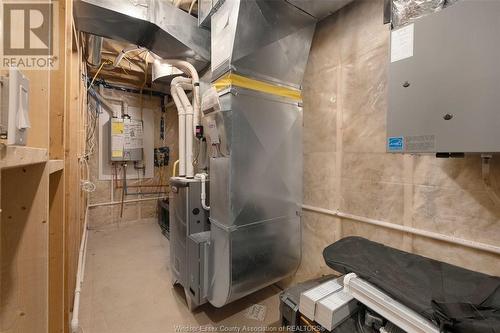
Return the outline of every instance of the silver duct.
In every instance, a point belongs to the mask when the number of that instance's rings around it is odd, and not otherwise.
[[[354,0],[285,0],[295,6],[306,12],[317,19],[320,20],[332,14],[348,4]]]
[[[90,34],[85,34],[85,38],[87,47],[87,62],[93,66],[99,66],[101,63],[101,54],[103,39],[102,37]]]
[[[210,160],[210,218],[211,222],[208,301],[215,306],[219,307],[278,281],[294,273],[298,267],[301,257],[301,232],[300,217],[302,197],[302,109],[299,101],[282,97],[272,94],[234,86],[219,93],[221,110],[207,114],[204,121],[217,126],[220,152]],[[300,88],[307,61],[316,21],[313,17],[284,1],[244,0],[233,0],[225,2],[211,18],[212,30],[212,78],[215,79],[229,72],[281,86]]]
[[[92,34],[130,43],[147,48],[165,59],[178,59],[188,61],[194,65],[199,72],[208,65],[210,58],[210,32],[198,27],[196,18],[174,6],[169,1],[159,0],[128,1],[106,0],[74,0],[74,16],[77,29]]]
[[[302,113],[301,101],[274,93],[234,86],[219,92],[220,111],[209,112],[204,120],[218,131],[215,142],[219,151],[210,161],[210,241],[208,302],[219,307],[287,277],[295,272],[301,260],[301,226],[300,221],[302,198]],[[317,18],[321,18],[351,2],[344,0],[312,1],[292,0],[271,1],[260,0],[233,0],[224,2],[211,18],[212,48],[212,81],[231,73],[283,87],[300,89],[304,74]]]

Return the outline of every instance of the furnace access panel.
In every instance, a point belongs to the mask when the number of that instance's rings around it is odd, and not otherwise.
[[[480,152],[500,152],[500,1],[478,1],[462,0],[444,10],[418,19],[412,24],[393,30],[391,34],[391,57],[389,69],[389,106],[387,122],[387,152],[455,153]]]

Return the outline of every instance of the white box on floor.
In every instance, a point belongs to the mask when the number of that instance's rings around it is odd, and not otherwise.
[[[299,306],[299,312],[311,320],[315,320],[315,315],[317,303],[324,298],[340,290],[342,290],[343,286],[342,282],[342,278],[338,279],[334,279],[326,282],[316,287],[311,289],[304,292],[300,295]]]
[[[356,309],[359,303],[351,295],[341,290],[340,290],[320,300],[316,306],[315,321],[330,332],[332,330],[339,325],[352,314]]]

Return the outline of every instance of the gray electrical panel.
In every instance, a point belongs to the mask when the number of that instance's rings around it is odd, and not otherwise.
[[[26,145],[28,128],[30,128],[29,111],[29,81],[26,76],[21,73],[18,68],[10,68],[7,76],[0,77],[0,138],[6,140],[6,144],[11,145]]]
[[[389,108],[387,122],[387,152],[443,153],[500,152],[500,45],[499,41],[500,27],[500,1],[477,1],[463,0],[439,12],[417,19],[413,23],[391,31],[391,61],[389,69]]]

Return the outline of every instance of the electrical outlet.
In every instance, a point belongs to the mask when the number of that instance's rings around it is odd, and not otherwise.
[[[160,147],[154,149],[154,163],[155,167],[158,167],[167,166],[169,162],[169,147]]]

